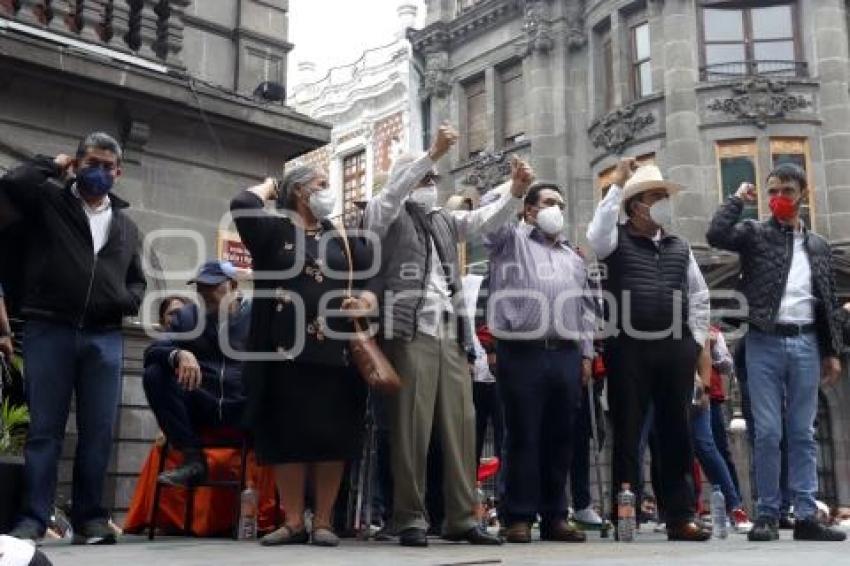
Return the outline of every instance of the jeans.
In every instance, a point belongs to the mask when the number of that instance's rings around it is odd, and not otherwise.
[[[727,419],[724,403],[723,401],[710,401],[710,419],[713,439],[719,453],[723,459],[729,472],[732,482],[739,496],[741,491],[736,469],[729,445],[726,427]]]
[[[201,443],[198,433],[199,428],[240,427],[244,405],[244,401],[240,399],[225,400],[220,407],[217,397],[201,388],[186,392],[178,382],[173,369],[156,363],[144,368],[143,385],[149,405],[166,437],[179,450],[198,448]]]
[[[774,336],[752,329],[746,338],[747,381],[755,428],[755,452],[759,515],[779,519],[782,501],[780,486],[781,464],[781,443],[783,435],[783,400],[786,408],[785,415],[789,463],[789,487],[794,499],[795,517],[799,519],[811,518],[816,514],[815,495],[818,487],[817,468],[817,448],[814,436],[814,422],[816,417],[821,364],[816,333],[810,333],[794,337]]]
[[[506,488],[503,508],[507,523],[532,522],[539,512],[544,524],[567,518],[566,482],[570,467],[574,421],[579,409],[581,354],[575,346],[558,350],[547,350],[519,342],[501,340],[498,344],[498,378],[499,392],[503,403],[507,435],[508,464],[506,472]]]
[[[741,507],[742,503],[739,493],[733,481],[729,470],[715,443],[711,423],[711,412],[709,408],[694,407],[691,412],[691,427],[693,438],[695,454],[702,468],[712,485],[719,486],[725,498],[726,506],[729,511]]]
[[[43,533],[52,512],[57,482],[57,473],[73,392],[76,402],[77,446],[74,460],[71,522],[76,529],[88,521],[108,517],[107,511],[100,505],[112,446],[113,432],[120,397],[123,350],[123,339],[120,330],[100,332],[81,330],[69,325],[30,320],[25,327],[23,350],[27,400],[31,418],[25,449],[25,503],[20,521],[34,523]]]

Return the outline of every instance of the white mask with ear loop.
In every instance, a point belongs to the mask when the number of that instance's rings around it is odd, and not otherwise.
[[[564,216],[559,206],[549,206],[541,209],[538,213],[536,219],[536,226],[548,236],[556,236],[562,232],[564,227]]]
[[[436,206],[438,198],[438,193],[437,186],[432,184],[427,186],[416,189],[409,194],[409,200],[430,210]]]
[[[311,192],[308,202],[308,206],[315,217],[320,220],[326,220],[333,212],[336,205],[336,195],[332,189],[327,188],[322,190]]]
[[[658,201],[649,207],[649,216],[656,224],[663,227],[668,226],[672,223],[673,214],[672,207],[672,203],[669,197]]]

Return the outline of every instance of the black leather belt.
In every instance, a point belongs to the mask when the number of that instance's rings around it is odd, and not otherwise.
[[[557,338],[546,338],[538,340],[500,340],[500,342],[514,346],[532,348],[550,351],[557,351],[570,349],[579,347],[576,341]]]
[[[816,331],[816,324],[813,323],[802,325],[792,324],[775,324],[771,331],[767,331],[766,333],[784,337],[795,337],[814,332]]]

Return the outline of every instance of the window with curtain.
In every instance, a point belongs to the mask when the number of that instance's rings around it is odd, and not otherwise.
[[[343,213],[345,221],[347,225],[354,222],[358,215],[358,210],[355,204],[358,200],[364,199],[366,195],[366,154],[365,150],[348,156],[343,159]]]
[[[650,29],[647,21],[631,28],[632,62],[632,79],[633,97],[637,99],[645,97],[653,93],[653,88],[651,66],[651,52]]]
[[[783,163],[792,163],[802,168],[809,178],[807,182],[808,190],[801,207],[801,217],[808,228],[814,229],[814,215],[811,207],[813,186],[811,180],[808,143],[805,138],[773,138],[770,142],[771,160],[772,166],[775,167]]]
[[[466,127],[467,151],[468,157],[475,157],[487,148],[488,129],[487,112],[487,101],[484,75],[467,82],[464,86],[464,91],[466,102]]]
[[[614,109],[615,99],[614,68],[613,45],[610,35],[603,43],[602,48],[602,71],[604,110],[607,112]]]
[[[717,150],[718,170],[720,191],[719,198],[721,202],[725,201],[730,195],[734,194],[743,182],[753,183],[757,188],[759,203],[747,204],[742,218],[759,219],[759,205],[763,197],[757,163],[757,148],[755,140],[734,140],[726,142],[717,142]]]
[[[526,121],[524,87],[522,63],[518,62],[501,69],[500,74],[501,87],[502,119],[503,138],[502,143],[506,148],[524,140],[526,131]]]
[[[798,62],[800,50],[797,29],[797,2],[787,2],[755,7],[746,7],[746,2],[734,2],[727,6],[720,5],[702,8],[703,62],[704,66],[703,79],[708,80],[720,80],[744,75],[763,74],[774,76],[798,76],[804,74],[804,67]]]

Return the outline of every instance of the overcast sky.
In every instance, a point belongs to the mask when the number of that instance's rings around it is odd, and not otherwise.
[[[364,50],[390,43],[400,26],[396,9],[401,0],[290,0],[290,28],[289,39],[295,46],[289,57],[289,85],[300,83],[297,70],[298,62],[311,61],[317,65],[317,76],[322,77],[330,67],[352,63],[358,59]],[[424,0],[415,0],[419,6],[419,28],[424,18]]]

